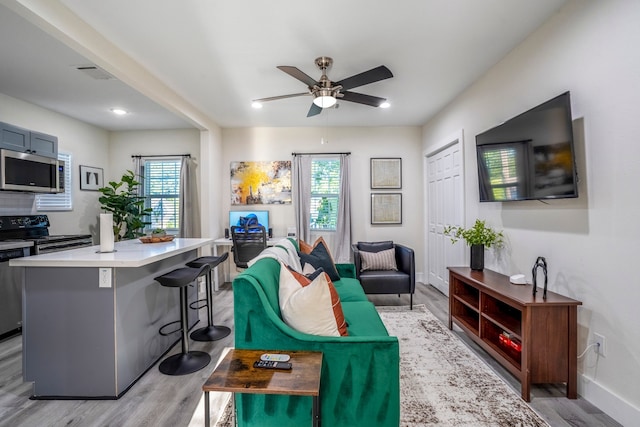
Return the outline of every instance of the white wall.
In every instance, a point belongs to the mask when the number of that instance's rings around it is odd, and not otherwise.
[[[579,353],[589,344],[594,331],[606,337],[607,357],[597,359],[592,351],[579,364],[579,393],[625,425],[635,424],[640,413],[640,333],[639,286],[636,266],[640,236],[640,223],[638,219],[640,170],[638,166],[640,125],[640,56],[634,50],[640,43],[640,2],[621,1],[571,1],[561,11],[467,90],[423,128],[423,147],[425,151],[455,130],[463,128],[465,133],[466,223],[471,224],[476,217],[487,219],[490,224],[504,229],[510,243],[501,259],[489,261],[492,267],[506,274],[525,273],[530,279],[532,266],[537,256],[545,256],[549,264],[549,289],[582,301],[583,305],[579,310]],[[581,179],[579,199],[549,202],[478,203],[475,151],[475,135],[567,90],[571,91],[578,158],[578,171]]]
[[[109,179],[119,181],[124,173],[134,169],[132,155],[173,155],[190,154],[196,165],[196,184],[198,191],[201,191],[200,179],[202,164],[208,161],[202,159],[200,153],[200,131],[196,129],[179,129],[175,130],[118,131],[110,133],[110,148],[109,152],[110,162],[113,166],[108,173]],[[199,206],[202,206],[202,197],[199,197]],[[105,176],[105,185],[109,181]]]
[[[177,130],[120,131],[110,133],[110,141],[109,156],[110,162],[113,166],[105,177],[105,184],[109,179],[118,181],[126,171],[134,169],[132,155],[169,155],[190,154],[195,161],[200,163],[200,131],[196,129],[179,129]]]
[[[102,129],[17,99],[0,94],[0,120],[11,124],[57,136],[59,141],[59,151],[72,154],[73,168],[72,190],[73,194],[73,212],[47,212],[51,223],[50,234],[67,234],[92,233],[95,240],[97,236],[96,226],[99,209],[97,205],[97,199],[100,193],[93,191],[80,191],[78,178],[79,165],[85,165],[102,168],[107,171],[109,167],[108,152],[108,132]]]
[[[352,241],[364,241],[391,240],[408,245],[416,250],[416,271],[421,273],[423,218],[420,200],[422,193],[420,147],[420,127],[324,128],[251,128],[223,129],[222,167],[220,172],[223,194],[221,206],[221,227],[229,227],[227,211],[230,207],[230,181],[229,166],[231,161],[256,161],[291,160],[291,152],[351,152],[351,177]],[[403,205],[403,224],[395,226],[371,226],[370,221],[370,157],[402,157],[402,183]],[[287,226],[296,226],[292,205],[265,206],[270,212],[270,221],[273,225],[274,235],[285,235]],[[320,145],[322,136],[329,140],[328,144]]]

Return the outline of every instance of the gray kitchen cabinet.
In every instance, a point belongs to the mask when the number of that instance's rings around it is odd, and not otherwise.
[[[0,122],[0,148],[40,155],[46,157],[57,159],[58,151],[58,138],[54,136],[38,132],[33,131],[9,124]]]

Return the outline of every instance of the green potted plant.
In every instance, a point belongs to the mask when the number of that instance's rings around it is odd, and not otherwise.
[[[451,239],[452,243],[455,243],[462,238],[470,248],[471,252],[471,269],[476,270],[484,270],[484,249],[494,246],[499,248],[504,245],[504,237],[502,231],[498,232],[487,226],[485,220],[476,219],[473,227],[467,228],[456,226],[448,226],[444,228],[443,233]]]
[[[110,181],[108,186],[97,189],[103,194],[99,199],[102,209],[113,214],[113,225],[114,239],[117,241],[139,237],[144,235],[143,228],[151,223],[145,220],[152,212],[152,208],[144,208],[144,197],[138,195],[138,186],[140,183],[136,181],[134,173],[128,170],[122,177],[120,182]]]

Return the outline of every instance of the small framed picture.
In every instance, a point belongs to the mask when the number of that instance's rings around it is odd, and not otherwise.
[[[80,188],[81,190],[92,191],[98,191],[98,189],[104,186],[103,169],[101,168],[80,165],[80,178],[79,176]]]
[[[402,189],[402,158],[371,158],[371,167],[371,189]]]
[[[402,193],[371,193],[371,225],[378,225],[402,224]]]

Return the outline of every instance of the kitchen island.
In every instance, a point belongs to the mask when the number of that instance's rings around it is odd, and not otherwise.
[[[136,240],[117,242],[113,253],[99,253],[99,246],[90,247],[10,260],[10,266],[24,268],[23,305],[23,380],[33,382],[33,398],[91,398],[114,399],[120,397],[180,339],[179,331],[166,337],[157,333],[161,325],[180,319],[179,294],[177,289],[162,287],[153,278],[177,268],[198,257],[198,249],[212,244],[212,239],[178,239],[169,242],[144,244]],[[197,311],[189,312],[190,328],[197,322]],[[189,302],[196,300],[197,287],[189,289]]]

